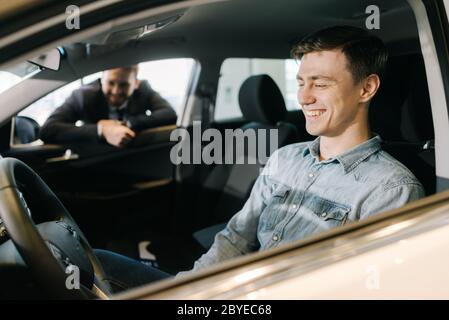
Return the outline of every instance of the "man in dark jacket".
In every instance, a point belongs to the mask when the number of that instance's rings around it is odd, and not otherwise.
[[[147,81],[138,81],[137,76],[138,69],[136,65],[132,66],[108,70],[104,72],[102,78],[94,82],[74,91],[61,107],[57,108],[44,124],[40,132],[40,138],[47,143],[80,143],[97,142],[103,140],[112,145],[119,147],[124,146],[134,138],[137,132],[148,128],[176,123],[176,114],[167,101],[151,88]]]

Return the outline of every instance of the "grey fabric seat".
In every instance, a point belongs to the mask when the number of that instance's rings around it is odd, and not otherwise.
[[[245,144],[244,153],[238,156],[245,164],[229,164],[217,165],[206,178],[199,196],[197,209],[202,216],[208,218],[207,225],[213,225],[194,233],[194,238],[205,248],[209,248],[213,242],[215,234],[223,229],[228,220],[241,209],[249,195],[253,185],[265,163],[258,163],[262,159],[256,158],[257,164],[248,164],[248,160],[255,154],[249,152],[247,143]],[[253,129],[256,133],[262,129],[278,129],[278,147],[293,143],[299,139],[295,125],[283,121],[287,114],[285,102],[280,90],[269,75],[256,75],[248,78],[242,85],[239,92],[239,105],[245,120],[250,121],[240,128],[245,132]],[[226,152],[233,151],[235,156],[235,144],[226,146]],[[269,150],[270,141],[268,133],[265,150]]]
[[[388,63],[384,81],[370,106],[370,122],[372,130],[380,135],[384,139],[383,149],[389,153],[412,171],[424,187],[427,195],[435,193],[436,187],[434,136],[434,132],[430,101],[423,59],[421,55],[415,54],[391,58]]]

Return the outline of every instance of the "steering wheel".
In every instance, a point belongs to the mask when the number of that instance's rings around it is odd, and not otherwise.
[[[107,298],[112,292],[102,267],[84,235],[67,210],[42,179],[29,167],[21,161],[11,158],[0,159],[0,216],[12,243],[11,247],[17,250],[36,282],[51,298],[66,299],[78,299]],[[32,215],[25,199],[27,195],[39,200],[39,218]],[[66,285],[71,270],[75,270],[74,265],[79,271],[79,286],[71,287]],[[33,221],[42,221],[38,225]]]

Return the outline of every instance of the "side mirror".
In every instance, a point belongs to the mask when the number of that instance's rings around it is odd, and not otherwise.
[[[61,52],[56,48],[50,51],[40,55],[39,56],[29,60],[28,61],[42,68],[48,69],[56,71],[59,70],[61,59]]]
[[[37,140],[38,138],[40,127],[38,123],[34,119],[24,116],[17,116],[13,118],[15,122],[14,125],[14,140],[16,143],[25,144],[30,143]]]

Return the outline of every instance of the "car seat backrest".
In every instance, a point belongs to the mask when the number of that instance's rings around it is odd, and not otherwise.
[[[287,112],[284,99],[280,90],[272,78],[265,74],[252,76],[250,77],[243,82],[239,91],[239,105],[243,115],[246,120],[258,123],[274,125],[280,121],[285,119]]]
[[[434,138],[434,133],[428,88],[423,59],[421,55],[409,55],[407,56],[391,57],[388,62],[384,79],[382,79],[380,88],[370,105],[369,114],[371,129],[375,132],[379,133],[384,140],[389,141],[423,142]]]
[[[433,144],[434,132],[428,88],[423,59],[421,55],[414,54],[405,56],[393,57],[389,59],[385,76],[378,92],[371,103],[369,113],[371,129],[380,135],[384,141],[382,148],[408,167],[423,184],[427,194],[435,193],[435,158]]]

